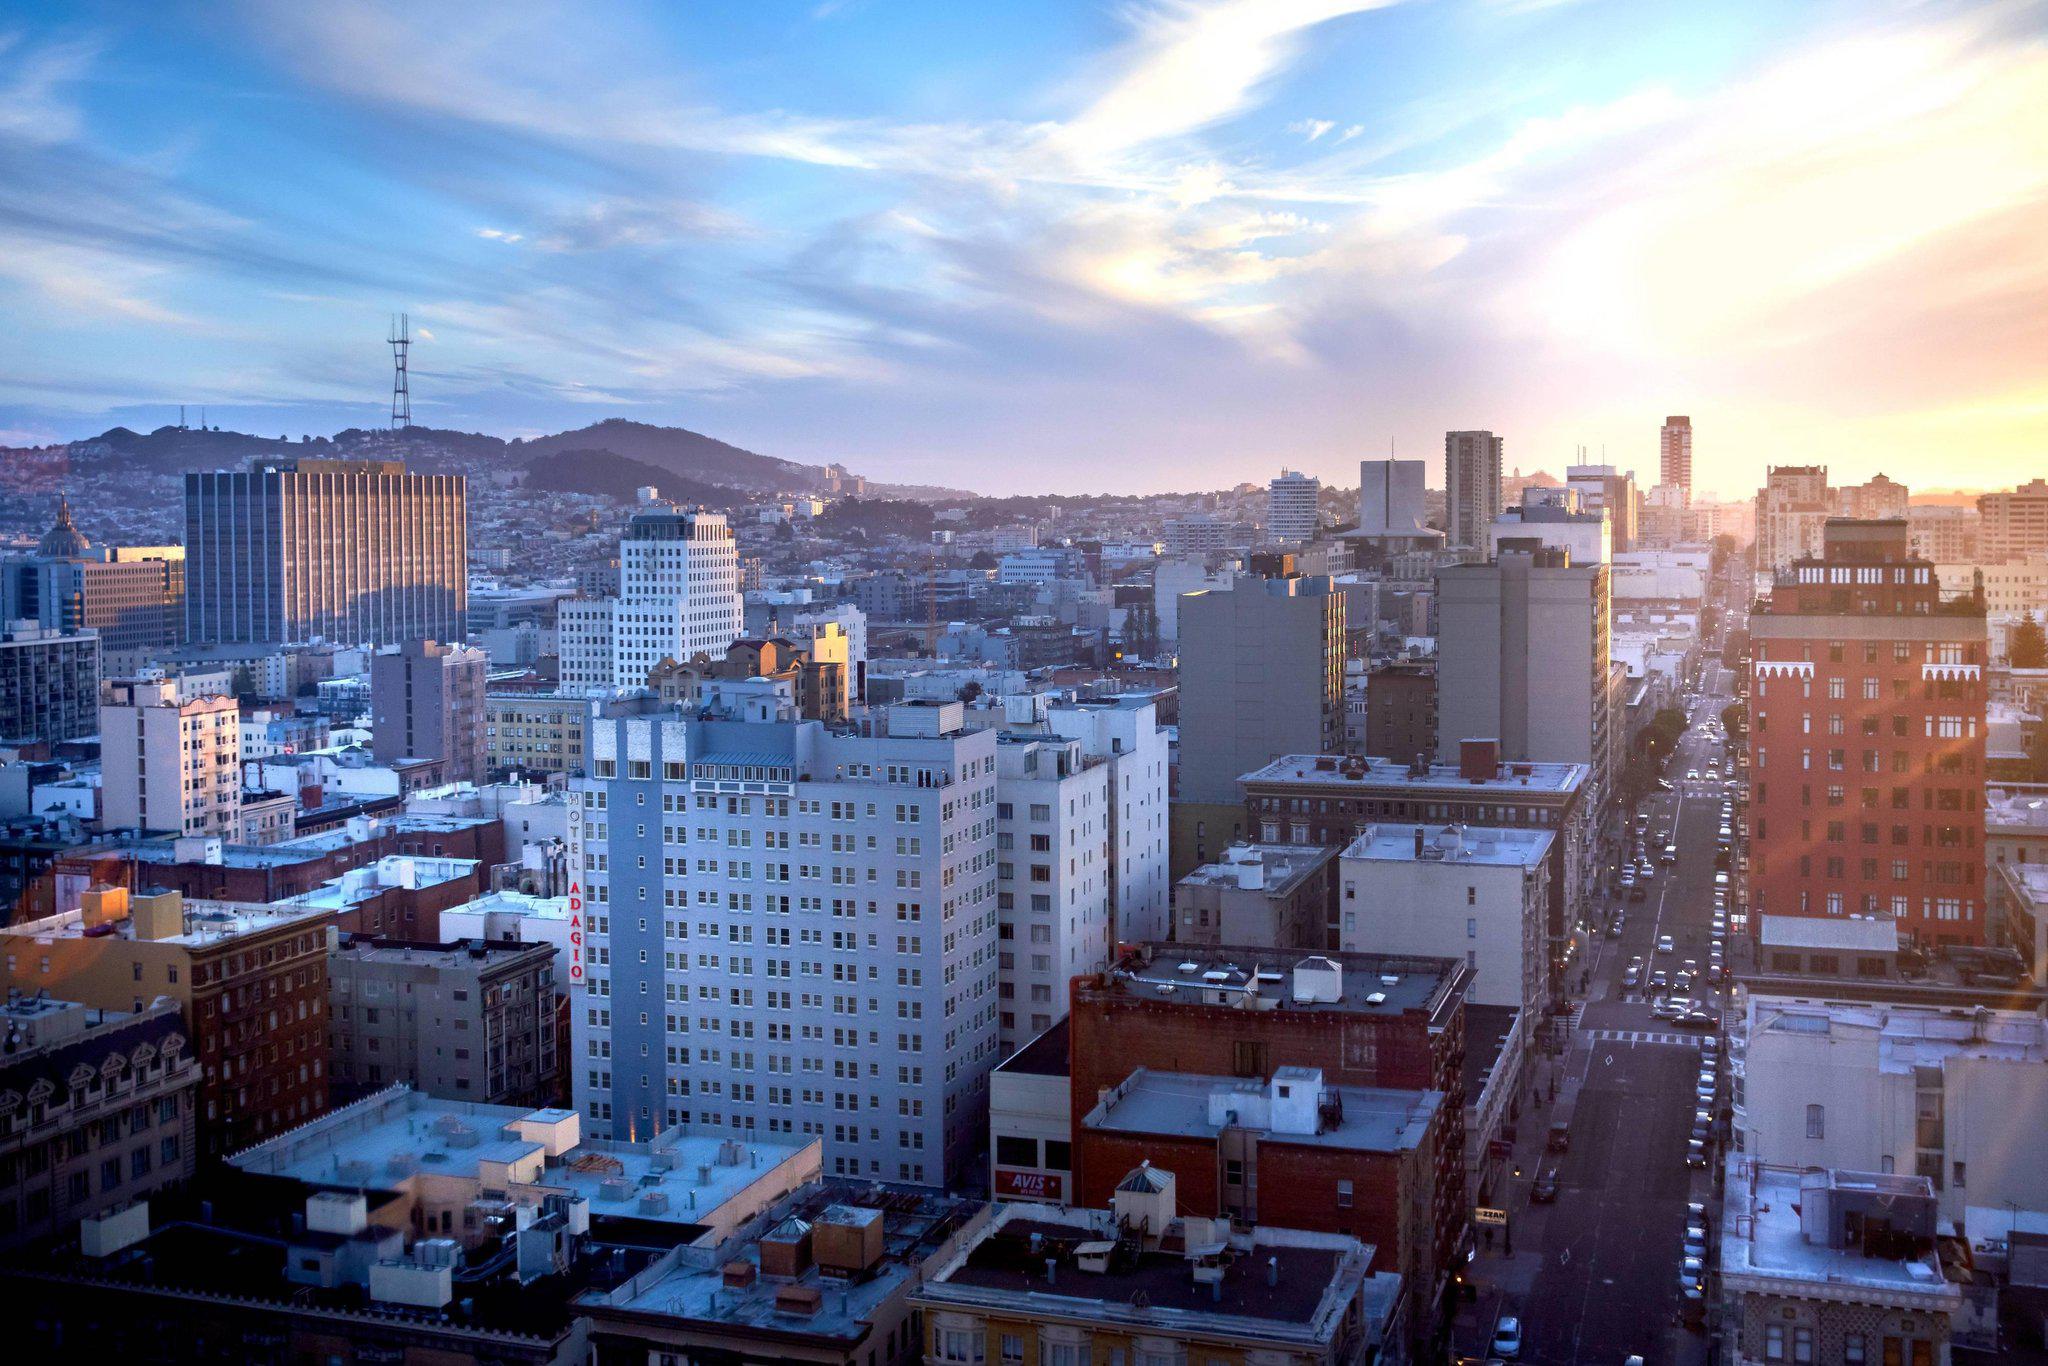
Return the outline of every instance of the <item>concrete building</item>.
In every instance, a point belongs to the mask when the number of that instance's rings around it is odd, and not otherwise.
[[[462,640],[468,589],[465,476],[409,473],[398,460],[307,459],[294,461],[259,460],[245,471],[188,472],[185,477],[186,639],[208,642],[304,642],[319,638],[350,644],[399,644],[411,640]]]
[[[200,1155],[217,1156],[295,1126],[325,1110],[327,1103],[327,957],[331,914],[318,910],[184,900],[177,892],[132,896],[120,887],[90,893],[81,909],[0,927],[6,985],[27,994],[59,988],[66,997],[98,1009],[137,1009],[162,996],[177,1002],[189,1029],[191,1051],[203,1069],[197,1104]]]
[[[1027,1201],[1061,1205],[1072,1199],[1072,1133],[1069,1068],[1070,1024],[1064,1014],[1057,1024],[1002,1061],[990,1075],[989,1144],[993,1198]]]
[[[1829,521],[1823,556],[1799,559],[1778,576],[1765,609],[1751,616],[1752,679],[1750,697],[1747,903],[1753,916],[1889,914],[1920,942],[1983,944],[1987,933],[1984,881],[1986,638],[1982,606],[1974,598],[1943,603],[1933,567],[1909,554],[1904,521],[1860,522]]]
[[[1108,839],[1110,943],[1165,938],[1169,921],[1170,762],[1167,729],[1160,724],[1156,699],[1137,693],[1105,698],[1083,698],[1047,706],[1044,725],[1053,734],[1080,743],[1085,760],[1104,764],[1110,797]]]
[[[101,655],[99,638],[88,631],[67,634],[18,619],[0,633],[0,739],[12,744],[49,743],[89,736],[97,732]]]
[[[1659,451],[1659,484],[1679,489],[1682,503],[1690,503],[1693,483],[1693,432],[1690,418],[1686,416],[1669,416],[1660,430]]]
[[[1915,555],[1938,564],[1974,563],[1979,560],[1981,517],[1974,507],[1935,505],[1910,505],[1906,513],[1910,547]]]
[[[1448,547],[1476,554],[1484,553],[1489,529],[1502,511],[1503,440],[1488,431],[1447,432],[1445,443]]]
[[[1989,871],[1989,888],[1994,943],[2018,952],[2030,981],[2037,986],[2048,986],[2048,862],[2013,862],[1996,863]]]
[[[1860,485],[1842,486],[1831,490],[1835,505],[1835,515],[1856,520],[1905,520],[1909,514],[1909,489],[1881,473]]]
[[[1237,576],[1237,570],[1229,564],[1213,564],[1208,557],[1163,558],[1154,567],[1154,613],[1161,646],[1169,649],[1179,641],[1179,609],[1181,596],[1187,593],[1229,589]]]
[[[1358,533],[1368,536],[1421,536],[1431,534],[1426,519],[1426,461],[1389,459],[1360,461],[1360,504]]]
[[[1285,544],[1304,543],[1312,539],[1320,523],[1319,501],[1321,486],[1319,479],[1290,470],[1284,471],[1269,483],[1266,532],[1269,541]]]
[[[1632,471],[1621,472],[1615,466],[1603,464],[1582,464],[1566,467],[1567,485],[1578,494],[1586,510],[1607,512],[1611,551],[1617,555],[1636,549],[1641,515],[1641,494]]]
[[[1176,884],[1174,941],[1194,945],[1244,944],[1268,948],[1321,952],[1333,946],[1336,852],[1324,846],[1235,844],[1225,850],[1220,860],[1191,871]]]
[[[1393,1352],[1407,1325],[1398,1318],[1398,1278],[1371,1272],[1380,1250],[1351,1237],[1261,1226],[1237,1234],[1243,1254],[1227,1255],[1224,1221],[1179,1213],[1174,1174],[1141,1166],[1119,1183],[1107,1208],[1053,1208],[1030,1204],[1002,1205],[951,1256],[938,1263],[910,1298],[924,1321],[923,1361],[930,1363],[1283,1361],[1308,1366],[1342,1366]]]
[[[591,709],[591,698],[581,694],[545,693],[487,693],[485,700],[485,767],[490,774],[571,775],[583,771],[586,729]]]
[[[1801,1170],[1786,1164],[1732,1156],[1717,1221],[1721,1284],[1728,1307],[1730,1360],[1738,1366],[1801,1362],[1824,1366],[1875,1363],[1948,1366],[1953,1321],[1964,1313],[1964,1289],[1950,1278],[1936,1249],[1937,1224],[1932,1193],[1923,1179],[1871,1169]]]
[[[1980,495],[1977,501],[1979,520],[1979,558],[1988,563],[1997,563],[2048,553],[2048,480],[2036,478],[2011,490]]]
[[[665,659],[648,672],[646,687],[666,704],[691,710],[705,685],[715,679],[740,680],[759,678],[787,681],[801,717],[835,723],[844,722],[851,712],[854,695],[852,671],[849,666],[849,640],[837,623],[826,622],[797,639],[782,637],[735,639],[718,658],[699,657],[686,663]]]
[[[1582,764],[1589,772],[1596,809],[1605,801],[1614,781],[1609,687],[1611,602],[1609,572],[1604,563],[1581,564],[1566,551],[1509,540],[1492,563],[1453,566],[1438,575],[1437,761],[1457,761],[1464,741],[1477,738],[1497,739],[1500,758],[1510,762]]]
[[[0,1250],[68,1231],[88,1220],[185,1183],[194,1173],[197,1148],[194,1129],[200,1066],[189,1047],[189,1035],[176,1003],[160,998],[138,1012],[94,1009],[76,1002],[10,991],[0,1014],[7,1049],[0,1061],[0,1108],[8,1116],[0,1128]]]
[[[181,698],[177,685],[158,673],[132,679],[108,680],[103,687],[99,715],[102,773],[102,824],[109,829],[228,838],[239,837],[241,791],[239,705],[233,697],[209,696]]]
[[[1242,800],[1237,777],[1290,752],[1334,752],[1342,748],[1344,720],[1345,597],[1329,578],[1241,578],[1230,590],[1193,593],[1181,597],[1180,758],[1174,822],[1173,865],[1176,876],[1216,856],[1239,834],[1233,817]]]
[[[1395,661],[1372,668],[1366,678],[1365,719],[1363,754],[1406,764],[1435,752],[1437,724],[1437,675],[1434,663]]]
[[[481,649],[426,640],[381,648],[371,661],[372,752],[379,762],[389,763],[408,758],[444,761],[447,781],[483,784],[488,766],[485,689],[489,660]]]
[[[1462,958],[1471,975],[1468,1000],[1477,1004],[1523,1008],[1540,1019],[1553,1001],[1547,939],[1550,852],[1556,836],[1547,831],[1501,827],[1373,824],[1343,850],[1338,874],[1341,887],[1339,947],[1347,951]]]
[[[569,599],[562,603],[559,617],[561,682],[565,691],[645,686],[649,671],[665,660],[687,662],[699,655],[720,656],[744,629],[744,609],[739,584],[739,558],[732,530],[722,513],[657,506],[634,513],[620,544],[620,587],[616,596]]]
[[[1612,555],[1612,539],[1609,515],[1604,508],[1588,508],[1576,488],[1529,487],[1523,490],[1519,506],[1506,509],[1490,524],[1485,548],[1488,560],[1498,557],[1505,542],[1528,541],[1568,551],[1574,565],[1608,564]]]
[[[694,719],[673,713],[602,720],[590,732],[592,776],[572,782],[572,911],[588,909],[586,962],[570,961],[576,996],[575,1096],[587,1120],[601,1131],[644,1136],[674,1124],[824,1138],[831,1173],[938,1186],[953,1180],[986,1131],[986,1076],[997,1056],[996,733],[966,729],[960,703],[898,705],[843,729],[798,719],[785,689],[750,682],[729,684]]]
[[[1766,483],[1757,495],[1754,564],[1759,577],[1789,568],[1797,560],[1820,555],[1826,522],[1836,512],[1825,466],[1775,466],[1767,469]]]
[[[429,1096],[497,1105],[535,1106],[554,1102],[559,1064],[555,1018],[555,949],[549,944],[480,940],[441,944],[347,936],[329,958],[331,1085],[345,1098],[401,1083]]]
[[[57,518],[32,554],[0,563],[0,621],[28,620],[64,636],[89,630],[98,634],[102,653],[128,660],[143,652],[174,646],[183,639],[184,553],[182,546],[140,547],[94,547],[72,521],[68,500],[60,496]]]

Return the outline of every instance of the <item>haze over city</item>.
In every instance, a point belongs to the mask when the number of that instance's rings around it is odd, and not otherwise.
[[[1341,484],[1364,455],[1437,456],[1446,427],[1502,432],[1510,468],[1559,470],[1580,446],[1625,468],[1651,462],[1661,414],[1696,416],[1702,491],[1745,496],[1768,464],[1807,461],[1927,487],[2005,487],[2041,470],[2048,443],[2047,64],[2040,4],[1260,3],[962,5],[845,0],[732,7],[324,4],[216,6],[17,5],[0,28],[0,310],[41,323],[0,337],[0,444],[32,445],[175,421],[175,404],[207,405],[210,423],[273,435],[373,425],[384,408],[386,318],[411,313],[417,421],[511,438],[617,417],[686,426],[768,454],[988,493],[1224,487],[1289,465]]]

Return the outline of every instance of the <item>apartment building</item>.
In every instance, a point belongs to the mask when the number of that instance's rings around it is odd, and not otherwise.
[[[722,513],[663,506],[643,509],[632,516],[620,544],[619,587],[617,595],[564,600],[559,613],[561,684],[565,691],[645,686],[650,670],[665,660],[687,662],[699,655],[720,656],[744,629],[744,614],[739,582],[739,559],[733,532]]]
[[[1836,513],[1825,466],[1778,466],[1767,469],[1766,482],[1756,498],[1755,568],[1760,576],[1788,568],[1794,561],[1821,553],[1824,524]]]
[[[1943,600],[1934,568],[1909,551],[1905,521],[1828,522],[1822,556],[1799,559],[1777,578],[1769,601],[1751,617],[1752,679],[1749,707],[1748,903],[1754,916],[1889,914],[1920,943],[1986,943],[1985,865],[1986,629],[1981,600]]]
[[[1319,479],[1293,471],[1284,471],[1269,483],[1266,533],[1268,541],[1284,544],[1305,543],[1313,538],[1320,521],[1319,500],[1321,485]]]
[[[326,1110],[328,1094],[327,957],[332,913],[309,909],[186,900],[175,892],[133,896],[119,887],[89,893],[80,909],[0,928],[5,984],[26,994],[52,990],[99,1010],[136,1010],[162,996],[177,1002],[187,1025],[190,1050],[203,1070],[197,1100],[197,1130],[201,1157],[214,1157],[284,1131]]]
[[[386,645],[424,639],[456,642],[464,637],[468,590],[465,476],[409,473],[398,460],[265,459],[242,471],[188,472],[185,477],[186,639],[213,643],[334,641]]]
[[[1979,520],[1979,557],[1986,562],[1997,563],[2048,552],[2048,480],[2036,478],[2011,490],[1980,495],[1977,501]]]
[[[1979,559],[1981,517],[1974,507],[1935,505],[1909,506],[1905,515],[1908,523],[1910,549],[1919,557],[1937,564],[1971,563]]]
[[[1444,459],[1446,480],[1448,545],[1450,549],[1484,554],[1488,530],[1502,512],[1503,440],[1489,431],[1447,432]]]
[[[443,761],[447,781],[481,784],[486,780],[487,756],[485,685],[490,662],[482,650],[422,639],[380,649],[371,659],[372,751],[379,763],[390,763],[409,758]]]
[[[997,733],[997,865],[999,1044],[1005,1058],[1065,1014],[1068,978],[1102,969],[1111,954],[1110,885],[1113,873],[1110,839],[1110,772],[1105,764],[1089,762],[1078,740],[1008,730]]]
[[[1176,884],[1174,941],[1194,945],[1247,944],[1270,948],[1319,952],[1334,946],[1336,852],[1325,846],[1244,843],[1230,846],[1218,861],[1195,869]]]
[[[1693,431],[1690,416],[1668,416],[1660,430],[1659,453],[1659,484],[1680,490],[1681,503],[1689,503],[1691,498],[1693,467]]]
[[[986,1122],[986,1075],[998,1056],[997,733],[966,728],[961,704],[902,703],[839,728],[798,718],[786,686],[747,680],[700,698],[702,711],[601,719],[590,730],[591,776],[573,781],[570,838],[572,912],[587,912],[585,958],[571,958],[576,1103],[597,1131],[641,1137],[672,1125],[823,1138],[829,1174],[944,1186],[978,1150]]]
[[[486,769],[492,774],[520,773],[547,776],[581,772],[584,765],[585,734],[592,700],[583,694],[543,693],[490,693],[486,695],[484,733]]]
[[[1165,938],[1169,921],[1170,770],[1168,732],[1160,723],[1157,703],[1148,695],[1130,694],[1103,698],[1083,698],[1053,703],[1044,710],[1044,725],[1050,733],[1080,743],[1085,760],[1104,765],[1109,794],[1107,841],[1110,936],[1112,943]]]
[[[102,822],[107,828],[195,836],[239,837],[241,791],[239,703],[230,696],[182,696],[175,682],[153,672],[134,679],[108,680],[103,687],[99,714],[102,774]]]
[[[0,633],[0,738],[12,743],[52,743],[95,734],[102,658],[99,638],[89,631],[67,633],[16,620]]]

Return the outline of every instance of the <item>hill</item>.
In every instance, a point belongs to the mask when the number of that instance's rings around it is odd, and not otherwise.
[[[571,451],[606,451],[675,476],[756,492],[823,490],[827,480],[823,469],[758,454],[686,429],[657,426],[614,418],[574,431],[509,444],[508,453],[513,460],[530,463],[536,458]]]
[[[620,501],[632,501],[639,486],[655,485],[664,499],[722,509],[734,508],[748,502],[752,495],[742,490],[687,478],[605,449],[565,450],[539,456],[528,463],[527,488],[540,491],[581,493],[613,497]]]

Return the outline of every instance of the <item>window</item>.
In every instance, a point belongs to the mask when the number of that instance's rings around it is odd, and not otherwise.
[[[1814,1338],[1813,1329],[1809,1326],[1800,1325],[1793,1328],[1793,1361],[1811,1366],[1814,1361]]]
[[[1784,1326],[1779,1324],[1766,1324],[1765,1329],[1765,1360],[1770,1361],[1785,1361],[1785,1333]]]
[[[1352,1181],[1347,1179],[1337,1181],[1336,1204],[1339,1209],[1348,1209],[1353,1207],[1354,1194]]]
[[[1861,1366],[1866,1360],[1866,1346],[1863,1334],[1851,1332],[1844,1335],[1843,1342],[1843,1360],[1846,1366]]]
[[[1809,1104],[1806,1113],[1806,1125],[1807,1137],[1811,1139],[1821,1139],[1825,1137],[1824,1106],[1819,1104]]]

